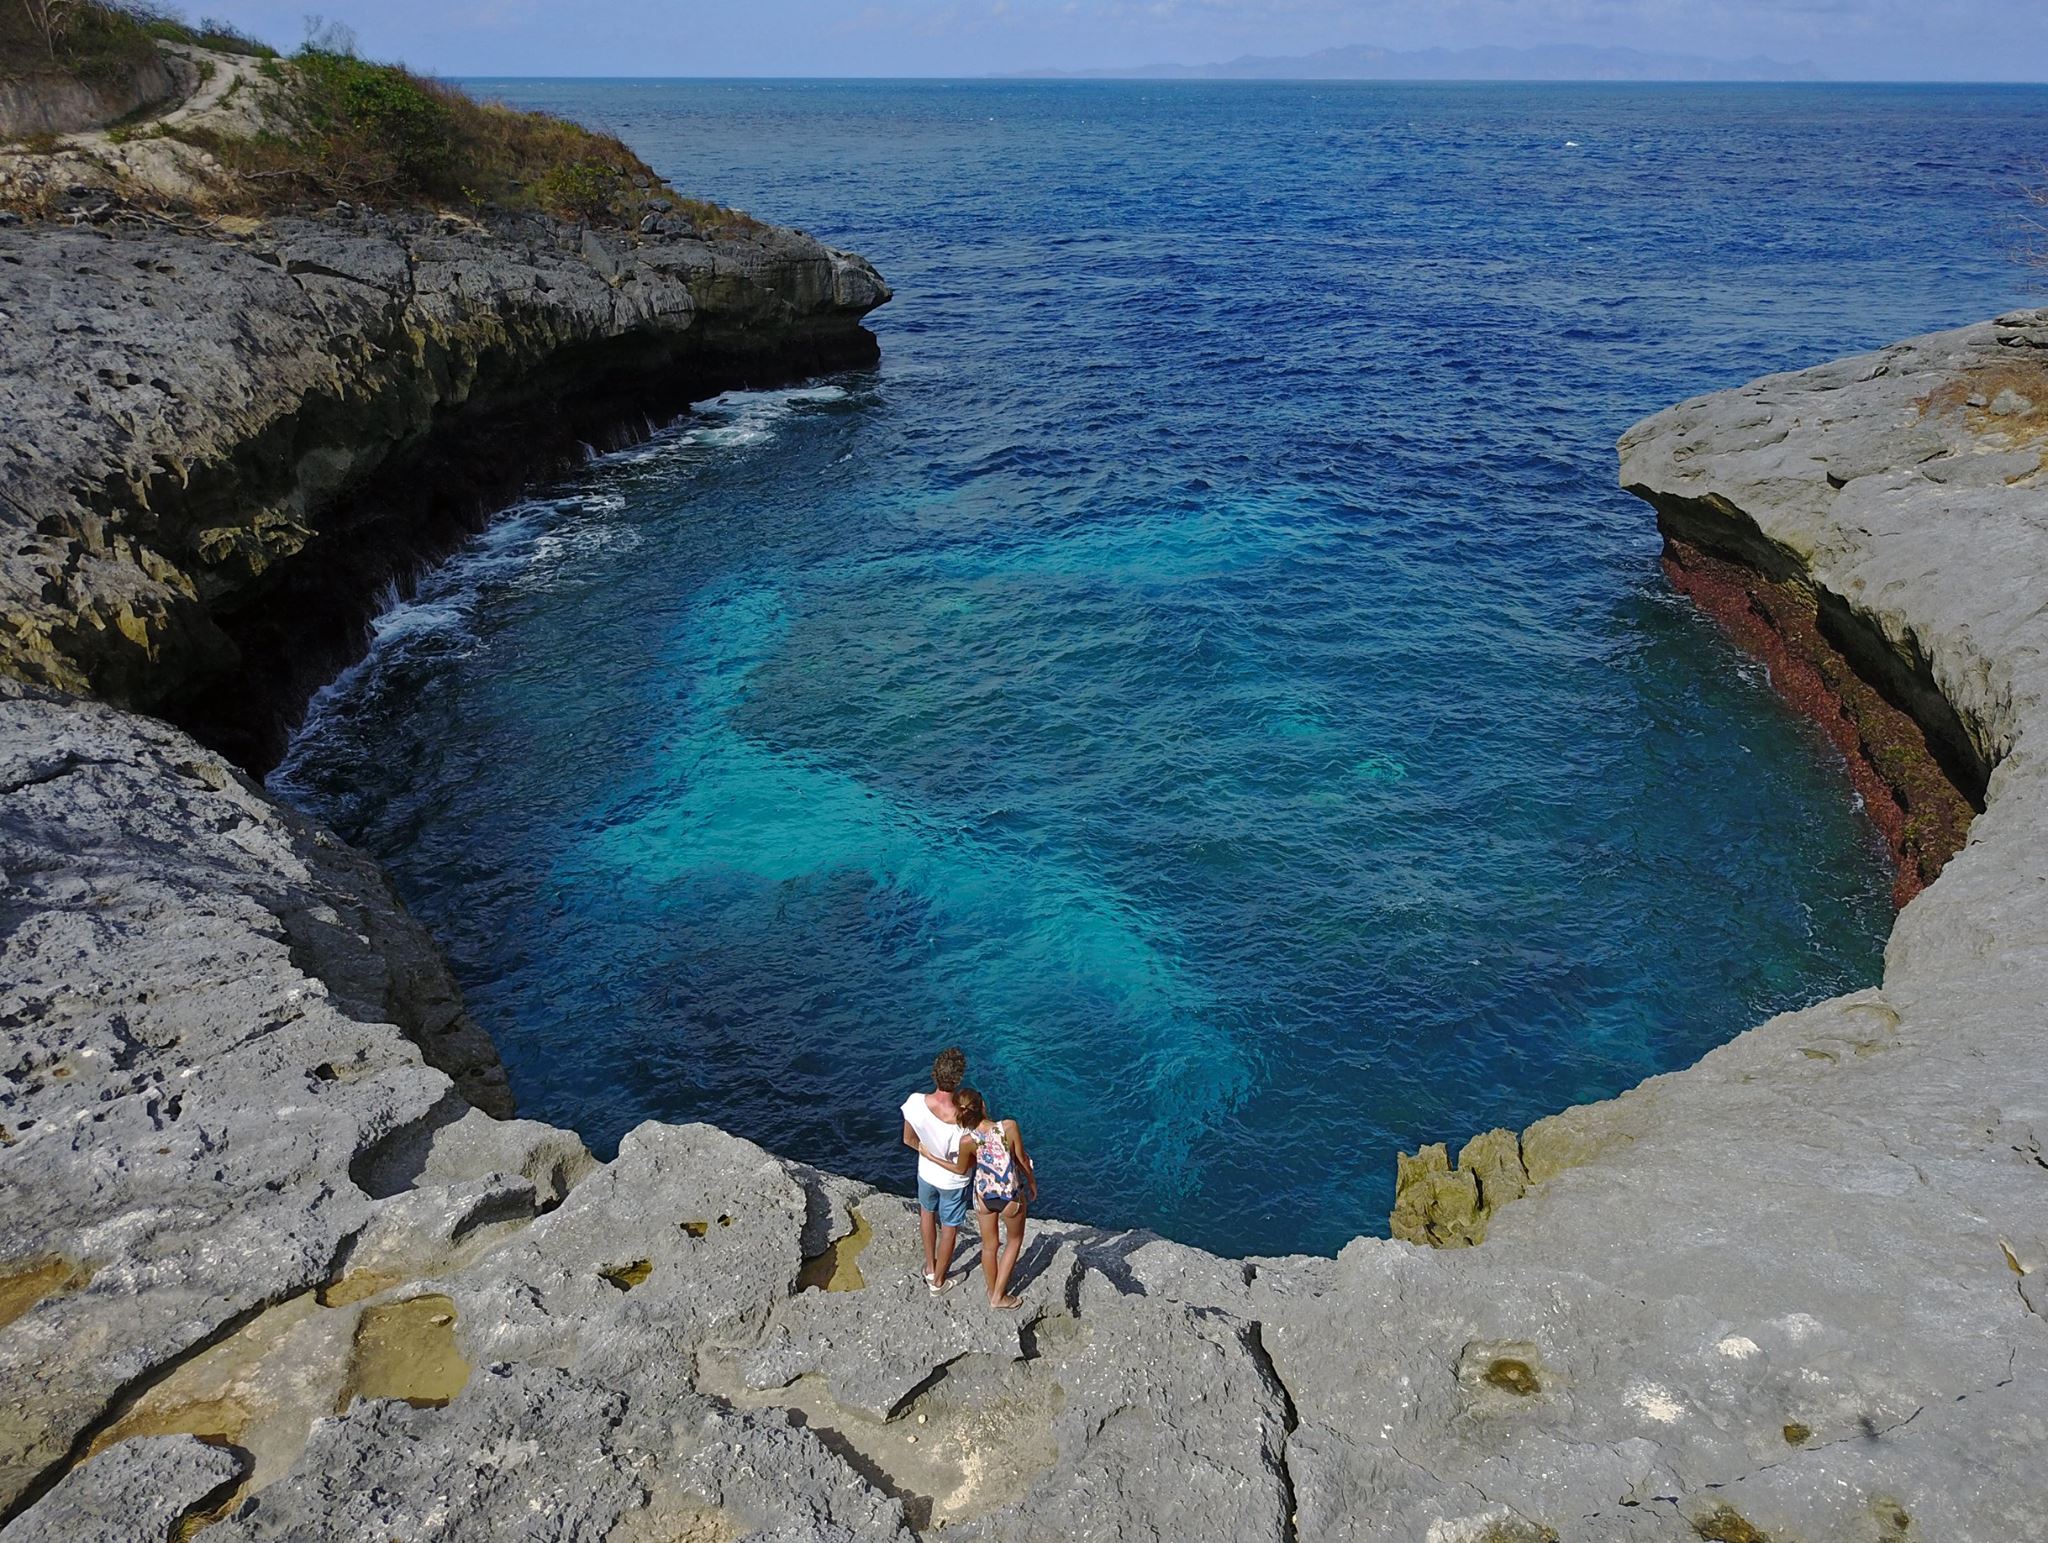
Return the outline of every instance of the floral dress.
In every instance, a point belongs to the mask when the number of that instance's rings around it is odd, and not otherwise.
[[[1018,1173],[1003,1138],[1001,1122],[990,1120],[988,1131],[975,1133],[978,1145],[973,1181],[977,1201],[987,1210],[1000,1211],[1019,1197]]]

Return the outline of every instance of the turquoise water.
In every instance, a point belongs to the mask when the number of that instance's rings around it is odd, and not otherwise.
[[[2039,157],[2048,92],[1915,89],[518,82],[488,89],[615,127],[675,181],[866,252],[900,293],[876,318],[882,366],[789,391],[737,394],[534,495],[382,618],[370,657],[320,699],[276,782],[388,863],[503,1049],[524,1113],[575,1126],[602,1151],[642,1118],[709,1119],[795,1157],[906,1189],[894,1107],[942,1044],[960,1042],[997,1110],[1024,1122],[1053,1215],[1155,1229],[1232,1253],[1331,1248],[1386,1223],[1395,1148],[1526,1121],[1683,1064],[1762,1017],[1877,978],[1890,875],[1829,751],[1662,581],[1650,512],[1613,488],[1613,438],[1638,415],[1690,393],[1995,311],[2025,297],[2011,187]]]

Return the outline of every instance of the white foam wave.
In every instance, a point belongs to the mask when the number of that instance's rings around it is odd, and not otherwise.
[[[519,582],[523,589],[548,588],[562,576],[565,569],[602,554],[630,550],[640,545],[643,539],[639,530],[631,525],[611,524],[543,533],[534,538],[526,572]]]
[[[348,716],[396,665],[473,640],[470,623],[482,598],[496,586],[540,593],[575,579],[604,556],[638,546],[644,537],[627,515],[628,494],[603,482],[623,469],[743,449],[772,439],[778,424],[803,407],[842,401],[849,396],[844,386],[826,385],[773,390],[728,392],[701,405],[691,414],[632,448],[602,453],[586,445],[586,464],[569,484],[547,495],[511,504],[405,597],[396,582],[386,583],[370,625],[367,654],[315,694],[271,781],[288,791],[307,748],[336,714]]]
[[[388,645],[399,640],[431,633],[461,630],[465,617],[464,607],[449,603],[406,603],[395,606],[372,619],[371,629],[377,644]]]
[[[694,459],[702,450],[720,451],[757,445],[772,438],[781,422],[800,408],[845,401],[849,394],[843,386],[829,385],[786,389],[729,392],[698,405],[691,414],[637,446],[603,458],[598,462],[636,466]]]

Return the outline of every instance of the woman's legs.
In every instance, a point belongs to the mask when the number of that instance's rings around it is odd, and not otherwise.
[[[1020,1198],[1007,1206],[1002,1213],[1005,1234],[999,1268],[992,1276],[991,1302],[996,1306],[1007,1308],[1019,1305],[1019,1299],[1009,1295],[1009,1282],[1021,1252],[1028,1207]]]
[[[982,1260],[991,1298],[998,1294],[996,1284],[998,1264],[997,1215],[982,1205],[977,1195],[972,1205],[980,1236]]]

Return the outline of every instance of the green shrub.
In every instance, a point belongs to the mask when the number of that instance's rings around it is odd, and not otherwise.
[[[546,168],[532,184],[534,201],[545,211],[562,218],[598,221],[616,217],[624,190],[624,179],[615,167],[587,161],[578,161]]]
[[[193,26],[148,0],[119,5],[98,0],[80,0],[74,4],[46,4],[44,0],[0,0],[0,78],[62,72],[90,81],[112,79],[151,59],[158,39],[231,53],[274,59],[277,51],[224,22],[208,18]]]
[[[276,49],[217,18],[202,18],[196,27],[194,41],[200,46],[220,52],[274,60],[278,55]]]
[[[55,73],[68,74],[92,83],[118,79],[152,58],[155,45],[140,19],[125,8],[95,3],[49,7],[28,5],[24,0],[0,0],[0,79]]]
[[[159,133],[208,150],[241,181],[226,203],[252,212],[322,202],[462,204],[475,208],[531,209],[602,225],[628,225],[639,218],[643,201],[658,197],[669,214],[703,230],[744,229],[756,222],[713,204],[680,198],[621,141],[549,115],[477,101],[451,87],[356,55],[345,27],[320,25],[291,60],[217,19],[190,24],[151,0],[83,0],[68,9],[55,60],[22,0],[0,0],[0,72],[112,74],[148,58],[161,40],[259,59],[272,109],[272,129],[249,137],[204,127],[122,126],[120,138]]]
[[[450,113],[446,102],[418,78],[396,66],[374,64],[349,55],[308,48],[294,58],[302,85],[296,103],[316,148],[333,169],[349,168],[364,189],[390,185],[404,191],[436,191],[449,160]]]
[[[140,18],[143,26],[152,38],[210,49],[218,52],[265,58],[277,58],[277,50],[243,33],[224,22],[209,18],[194,26],[168,14],[145,14]]]

